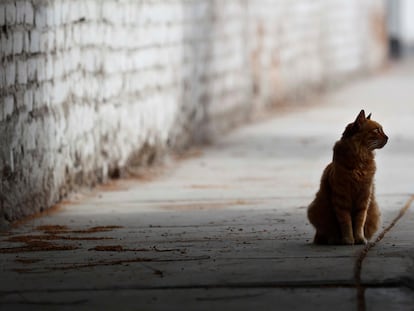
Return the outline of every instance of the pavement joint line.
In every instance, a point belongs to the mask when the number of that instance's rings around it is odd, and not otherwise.
[[[374,242],[369,243],[362,249],[357,257],[354,268],[354,274],[355,286],[357,290],[357,297],[358,311],[365,311],[366,309],[365,296],[365,292],[366,286],[362,284],[361,279],[361,275],[363,262],[367,256],[369,251],[379,243],[385,236],[396,224],[405,214],[406,212],[411,206],[414,200],[414,195],[411,195],[404,205],[400,210],[397,216],[393,220],[390,225],[383,229],[383,230],[377,237]]]
[[[336,281],[314,282],[314,281],[280,282],[250,282],[242,283],[210,284],[199,284],[177,285],[153,286],[148,286],[136,285],[96,287],[72,288],[50,288],[40,289],[0,291],[0,298],[4,296],[29,293],[33,294],[46,292],[49,293],[76,292],[80,291],[85,292],[97,292],[108,291],[139,290],[145,291],[158,290],[179,290],[202,289],[300,289],[315,289],[338,288],[342,288],[353,289],[355,286],[352,280],[346,281],[345,280],[340,282]],[[365,284],[366,288],[374,289],[377,288],[396,288],[407,287],[396,280],[390,280],[379,283],[369,283]]]

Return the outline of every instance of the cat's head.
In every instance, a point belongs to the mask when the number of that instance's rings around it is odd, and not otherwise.
[[[341,138],[347,139],[351,139],[357,142],[357,141],[361,143],[361,145],[366,146],[369,150],[380,149],[387,143],[388,139],[387,135],[384,132],[381,125],[378,122],[371,120],[371,113],[366,118],[364,110],[361,110],[356,119],[353,123],[348,124]]]

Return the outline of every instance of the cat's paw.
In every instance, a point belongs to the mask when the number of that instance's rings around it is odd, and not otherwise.
[[[353,245],[354,243],[355,242],[353,237],[343,237],[341,240],[341,244],[348,245]]]
[[[360,237],[356,237],[355,240],[355,244],[363,244],[363,245],[367,244],[367,239],[365,237],[361,236]]]

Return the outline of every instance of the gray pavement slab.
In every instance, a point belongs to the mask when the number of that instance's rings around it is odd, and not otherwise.
[[[389,226],[414,193],[414,86],[414,63],[404,63],[376,76],[356,82],[320,98],[317,104],[241,128],[221,138],[214,145],[194,151],[192,156],[169,163],[160,174],[152,178],[121,180],[98,188],[91,193],[79,194],[52,213],[26,221],[6,232],[0,233],[0,308],[7,310],[123,309],[144,310],[249,310],[253,308],[285,310],[357,310],[358,303],[363,299],[367,310],[414,310],[414,243],[414,207],[408,210],[392,229],[369,251],[362,263],[361,280],[366,292],[358,298],[354,272],[357,260],[365,246],[317,246],[312,244],[313,229],[306,219],[306,209],[317,189],[322,171],[331,159],[333,145],[349,122],[363,109],[373,114],[373,119],[379,121],[390,138],[389,143],[377,153],[377,196],[383,217],[382,230]]]

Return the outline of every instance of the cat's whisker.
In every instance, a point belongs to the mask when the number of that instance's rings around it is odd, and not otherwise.
[[[369,141],[368,144],[368,148],[369,150],[373,150],[379,148],[381,148],[383,144],[383,142],[378,140],[374,140],[376,141]]]

